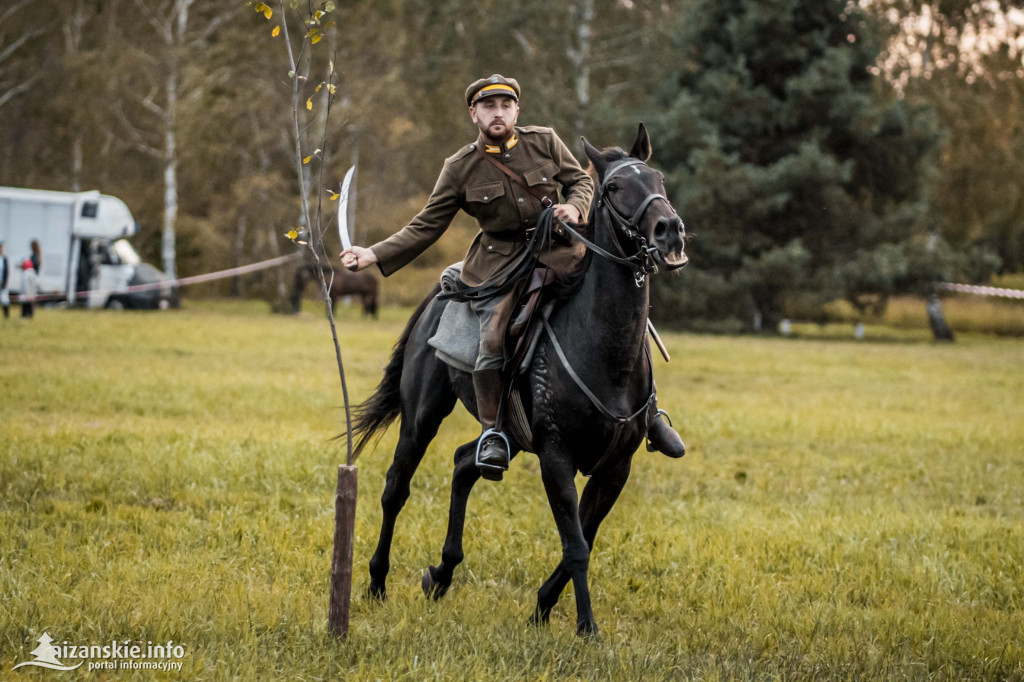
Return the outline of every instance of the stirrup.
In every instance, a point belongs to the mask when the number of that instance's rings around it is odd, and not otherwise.
[[[665,410],[659,408],[651,420],[648,426],[648,433],[649,435],[649,430],[650,424],[660,417],[664,417],[669,427],[675,428],[670,416]],[[648,435],[645,434],[646,446],[647,452],[661,452],[653,446]]]
[[[478,440],[475,456],[475,464],[481,471],[484,477],[493,480],[501,480],[503,472],[508,470],[511,457],[511,447],[508,439],[503,432],[490,428],[483,432]],[[505,446],[506,450],[506,459],[505,464],[501,466],[494,464],[482,462],[480,458],[481,452],[484,442],[492,437],[497,437],[501,439]]]

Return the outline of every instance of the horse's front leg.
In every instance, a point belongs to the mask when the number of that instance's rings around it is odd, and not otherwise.
[[[579,515],[578,498],[574,480],[575,472],[570,454],[560,451],[555,453],[542,451],[541,460],[542,477],[549,503],[552,510],[562,544],[562,566],[574,585],[577,608],[577,633],[581,635],[597,635],[598,629],[592,610],[587,576],[588,572],[590,548],[584,536]]]
[[[480,477],[479,469],[475,465],[475,456],[477,441],[474,440],[459,447],[454,454],[455,463],[452,481],[447,534],[442,552],[442,560],[438,566],[430,566],[422,579],[422,589],[427,596],[437,599],[445,595],[451,585],[454,569],[463,559],[463,537],[466,507],[471,490]]]
[[[584,538],[591,551],[600,525],[617,500],[629,476],[632,457],[626,457],[613,468],[591,478],[587,483],[583,491],[579,511]],[[531,621],[535,624],[547,623],[552,610],[571,577],[561,562],[553,573],[538,591],[537,605]]]
[[[390,553],[396,520],[409,496],[411,479],[420,463],[429,443],[433,440],[441,423],[454,407],[456,398],[449,384],[444,381],[444,373],[440,371],[423,371],[424,380],[417,391],[409,390],[403,377],[402,392],[410,399],[403,399],[401,430],[392,465],[388,470],[386,484],[381,500],[383,514],[378,544],[369,564],[370,582],[367,590],[371,596],[381,599],[386,598],[386,578],[390,568]]]

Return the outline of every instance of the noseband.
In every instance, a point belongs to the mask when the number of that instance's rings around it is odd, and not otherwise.
[[[639,224],[651,203],[659,199],[668,202],[667,198],[659,193],[652,193],[646,196],[634,211],[629,219],[613,205],[609,197],[608,187],[613,176],[621,169],[634,166],[647,166],[644,161],[634,158],[629,158],[612,166],[605,174],[598,189],[597,198],[597,207],[606,209],[611,221],[620,232],[633,243],[637,250],[632,256],[626,256],[619,239],[613,240],[619,255],[613,254],[598,246],[561,221],[562,226],[589,249],[603,257],[631,268],[634,272],[634,280],[637,287],[643,287],[647,276],[658,272],[657,247],[649,242],[639,229]]]

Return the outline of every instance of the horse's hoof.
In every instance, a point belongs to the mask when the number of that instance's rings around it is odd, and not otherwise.
[[[577,623],[577,635],[584,638],[591,639],[595,641],[600,641],[600,639],[596,622],[584,620]]]
[[[530,626],[539,627],[545,626],[549,624],[550,610],[543,610],[538,607],[530,617],[528,623]]]
[[[371,582],[366,591],[365,596],[366,599],[373,599],[382,602],[386,600],[386,588],[382,585],[379,586]]]
[[[432,566],[423,574],[421,585],[422,589],[426,597],[437,600],[444,596],[448,590],[451,584],[441,584],[436,581],[437,568]]]

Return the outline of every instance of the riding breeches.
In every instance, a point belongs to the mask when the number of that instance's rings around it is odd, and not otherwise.
[[[478,353],[474,369],[478,371],[490,369],[502,369],[504,364],[503,343],[506,328],[515,306],[517,288],[513,287],[513,290],[505,294],[480,300],[472,300],[470,305],[479,318],[479,340]]]

